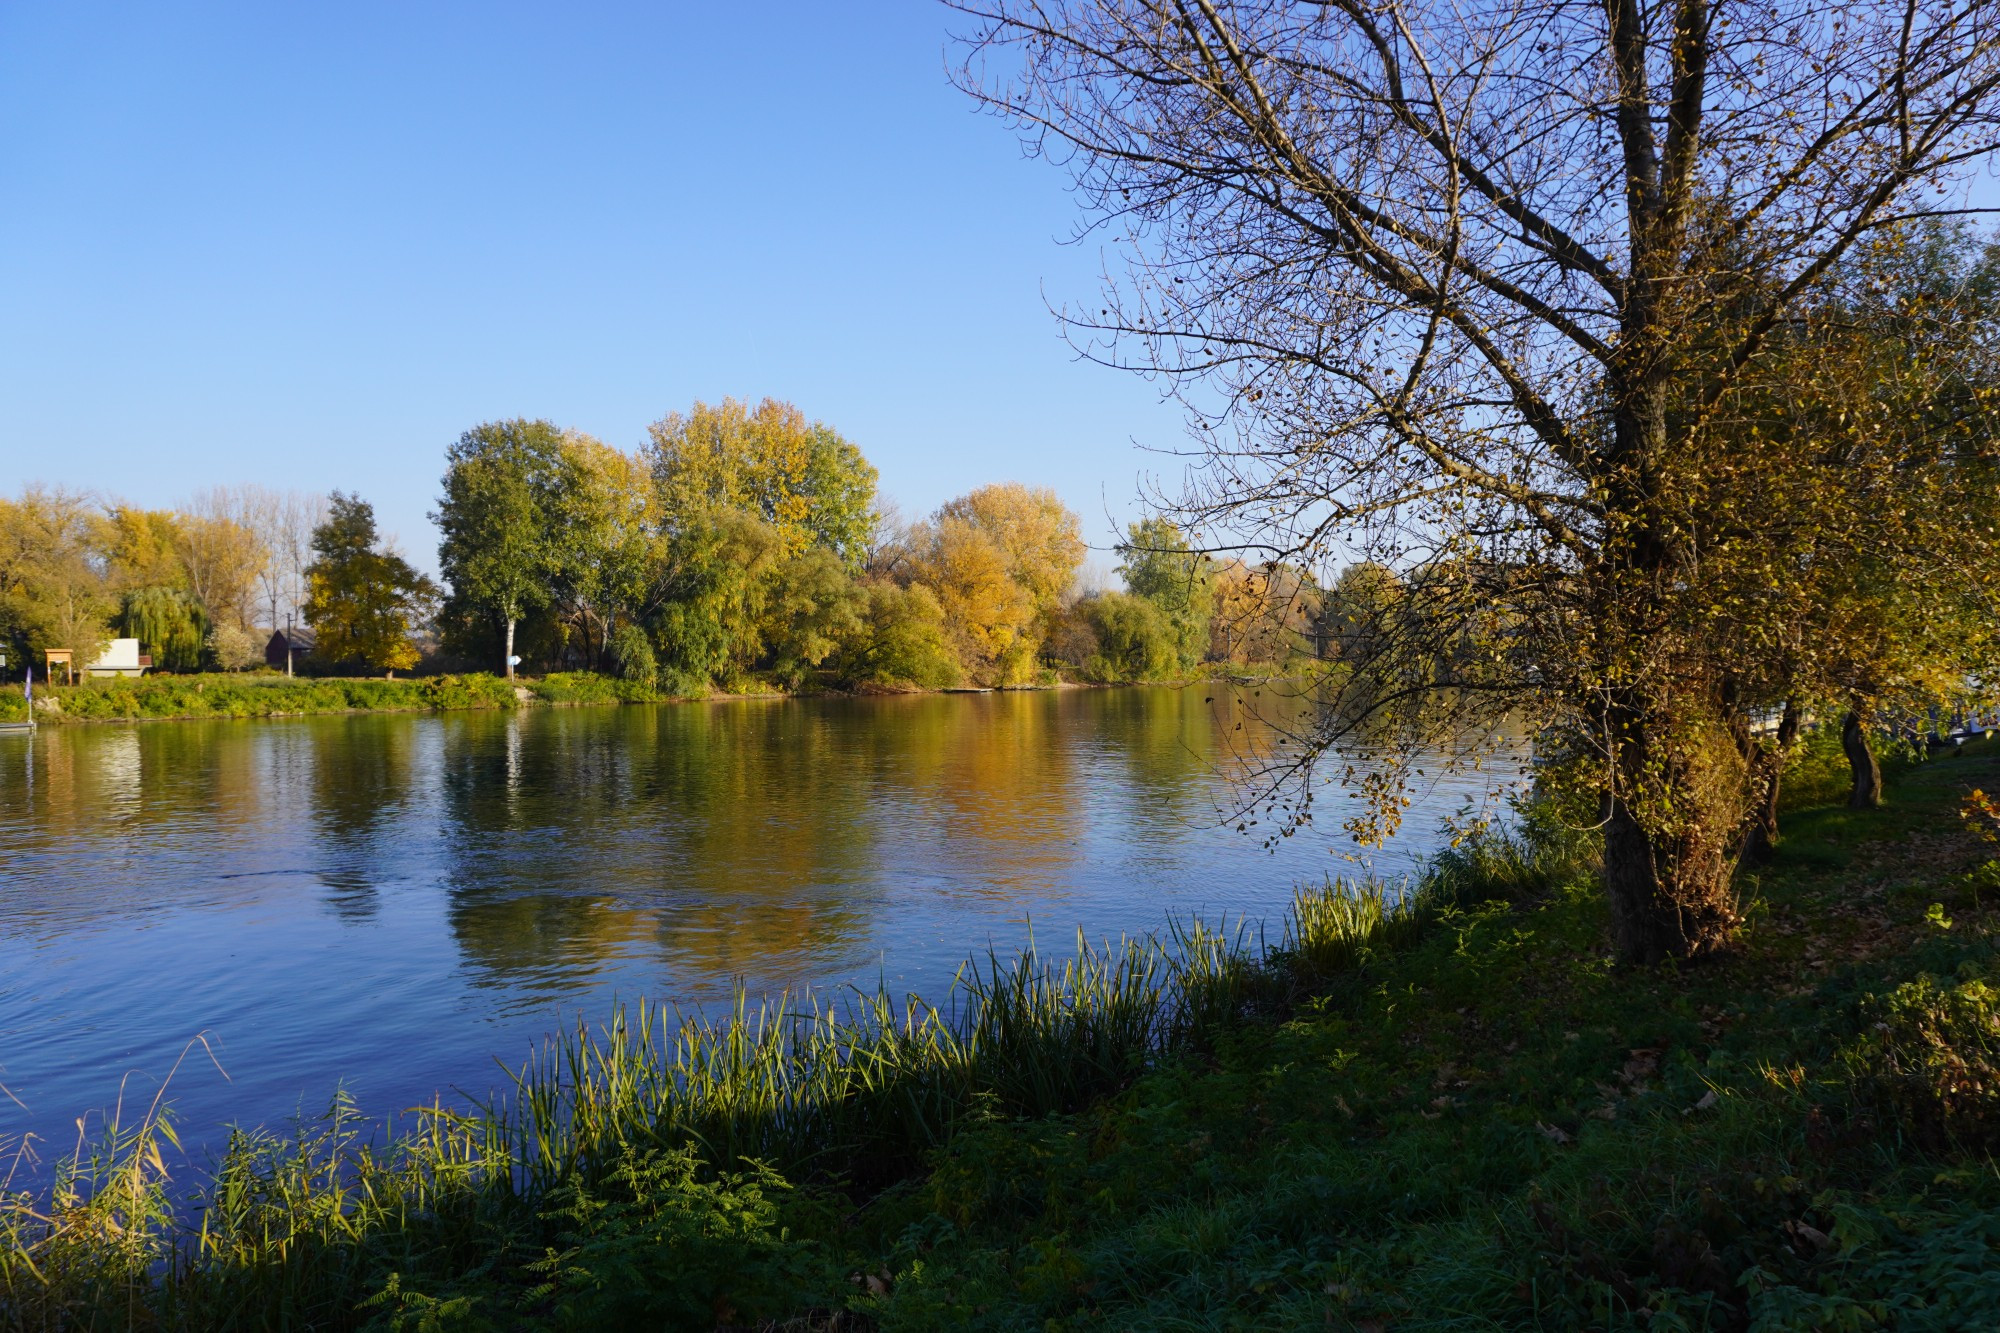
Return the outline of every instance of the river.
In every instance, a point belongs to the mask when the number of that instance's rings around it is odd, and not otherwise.
[[[75,1145],[77,1116],[115,1104],[143,1109],[192,1040],[167,1093],[190,1145],[215,1144],[225,1122],[277,1126],[346,1088],[371,1114],[491,1089],[543,1033],[625,998],[709,1005],[733,992],[880,984],[939,998],[970,952],[1012,953],[1032,934],[1046,953],[1069,948],[1079,928],[1094,939],[1159,930],[1171,914],[1277,919],[1297,882],[1357,871],[1336,814],[1275,847],[1222,821],[1242,766],[1305,707],[1274,692],[1201,687],[1040,692],[56,727],[0,740],[0,1086],[0,1145],[33,1135],[43,1163]],[[1372,856],[1376,874],[1403,875],[1431,845],[1439,820],[1509,773],[1505,762],[1420,787],[1401,835]]]

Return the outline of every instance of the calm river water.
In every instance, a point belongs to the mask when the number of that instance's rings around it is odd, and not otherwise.
[[[1068,949],[1079,927],[1093,938],[1160,930],[1170,913],[1277,918],[1297,882],[1355,870],[1336,818],[1271,850],[1218,821],[1231,768],[1294,703],[1196,687],[1024,693],[42,728],[32,738],[0,737],[0,1085],[0,1141],[36,1134],[44,1160],[73,1146],[79,1113],[149,1101],[192,1037],[205,1033],[222,1070],[197,1050],[182,1063],[168,1093],[190,1143],[214,1142],[224,1122],[277,1125],[345,1086],[371,1114],[492,1088],[543,1033],[626,998],[711,1004],[741,982],[755,995],[788,986],[887,985],[939,998],[968,952],[1016,949],[1032,932],[1046,951]],[[1485,791],[1490,771],[1439,781],[1410,812],[1403,836],[1373,856],[1378,873],[1400,874],[1428,847],[1440,817]]]

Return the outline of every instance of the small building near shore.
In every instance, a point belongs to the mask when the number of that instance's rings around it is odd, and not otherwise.
[[[287,666],[289,644],[290,661],[295,664],[312,653],[315,643],[315,633],[309,626],[275,630],[268,641],[264,654],[267,664],[280,670]]]
[[[89,678],[141,677],[152,665],[151,656],[140,652],[141,642],[136,638],[115,638],[110,640],[98,657],[83,667],[83,674]],[[45,652],[48,675],[51,680],[59,664],[68,675],[74,672],[72,651],[64,649],[52,649]]]

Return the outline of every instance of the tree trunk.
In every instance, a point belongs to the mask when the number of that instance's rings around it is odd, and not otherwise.
[[[506,623],[505,646],[504,654],[506,679],[510,681],[514,680],[514,656],[515,628],[516,622],[514,617],[508,616]]]
[[[1842,720],[1842,744],[1852,771],[1852,788],[1848,805],[1852,809],[1873,809],[1881,805],[1881,777],[1879,765],[1869,744],[1858,712],[1850,709]]]
[[[1692,573],[1692,553],[1681,537],[1657,462],[1668,456],[1668,361],[1652,354],[1663,336],[1653,275],[1666,272],[1679,241],[1655,228],[1657,199],[1633,190],[1633,284],[1620,318],[1629,345],[1612,375],[1614,444],[1604,475],[1606,513],[1619,519],[1595,578],[1596,622],[1613,656],[1600,666],[1603,681],[1634,680],[1635,684],[1611,686],[1592,731],[1610,738],[1614,795],[1605,827],[1604,874],[1614,949],[1624,961],[1644,964],[1711,953],[1728,944],[1739,922],[1732,882],[1745,824],[1754,807],[1744,727],[1729,682],[1709,676],[1716,663],[1699,653],[1684,661],[1685,645],[1659,628],[1666,592]]]
[[[1662,836],[1645,830],[1622,799],[1615,800],[1605,832],[1605,875],[1614,947],[1624,960],[1648,965],[1670,957],[1687,958],[1714,951],[1727,942],[1739,921],[1731,882],[1733,863],[1717,840],[1696,832]]]
[[[1743,828],[1753,806],[1749,767],[1720,708],[1684,699],[1710,715],[1693,721],[1650,707],[1627,705],[1615,717],[1617,783],[1605,827],[1604,873],[1614,947],[1623,960],[1644,964],[1711,953],[1727,943],[1739,922],[1732,881]]]
[[[1759,808],[1746,836],[1742,859],[1754,864],[1768,863],[1774,857],[1779,835],[1779,806],[1782,774],[1788,754],[1798,735],[1801,722],[1795,701],[1788,699],[1785,704],[1777,732],[1775,749],[1761,756],[1759,778]]]

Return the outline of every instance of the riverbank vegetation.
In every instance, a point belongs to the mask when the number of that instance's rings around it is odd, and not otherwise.
[[[388,1139],[345,1102],[283,1136],[245,1130],[205,1180],[176,1179],[164,1112],[116,1125],[43,1191],[8,1194],[1,1311],[9,1327],[796,1328],[1382,1327],[1961,1328],[2000,1319],[1994,1245],[1992,987],[2000,981],[2000,824],[1979,792],[2000,786],[2000,755],[1988,741],[1947,759],[1889,767],[1885,809],[1793,808],[1777,859],[1744,887],[1745,928],[1732,949],[1690,969],[1616,965],[1591,834],[1537,803],[1509,830],[1472,832],[1403,897],[1344,885],[1305,890],[1270,934],[1184,925],[1163,939],[976,964],[944,1009],[882,996],[838,1012],[782,1003],[686,1022],[644,1007],[554,1040],[483,1110],[421,1112]]]
[[[270,717],[353,712],[422,711],[514,707],[518,700],[506,681],[485,674],[441,675],[412,679],[290,678],[274,674],[204,675],[94,681],[66,687],[36,687],[38,722]],[[0,695],[0,720],[15,720],[27,716],[26,700],[19,694]]]
[[[14,497],[0,497],[0,643],[10,658],[8,678],[18,680],[24,666],[40,667],[43,649],[71,650],[79,666],[95,659],[106,640],[116,635],[138,638],[158,670],[181,673],[234,669],[263,662],[267,627],[298,620],[305,597],[313,531],[326,518],[326,497],[271,492],[258,487],[215,487],[198,493],[178,510],[146,510],[118,501],[29,485]]]

